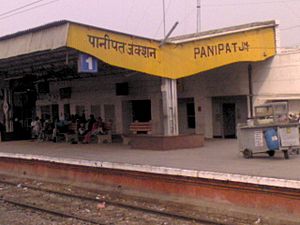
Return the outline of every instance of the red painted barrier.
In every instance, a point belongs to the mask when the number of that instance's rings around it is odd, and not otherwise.
[[[225,181],[169,175],[164,175],[130,171],[81,166],[71,165],[34,160],[0,158],[0,172],[6,174],[31,177],[33,178],[59,182],[66,182],[75,184],[79,186],[87,186],[92,185],[93,187],[107,185],[111,187],[117,187],[140,192],[186,197],[218,203],[226,203],[231,205],[254,209],[264,210],[300,216],[300,189],[282,188],[226,181]]]

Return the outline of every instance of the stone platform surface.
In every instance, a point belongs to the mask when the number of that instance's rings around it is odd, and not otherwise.
[[[251,159],[244,159],[238,151],[237,140],[233,139],[221,140],[223,139],[215,139],[211,140],[206,140],[204,146],[199,148],[162,151],[157,151],[132,149],[128,146],[117,143],[109,144],[73,144],[61,143],[26,141],[0,142],[0,157],[16,157],[20,158],[24,157],[45,160],[64,162],[91,162],[96,163],[101,166],[110,165],[109,167],[137,170],[141,170],[147,172],[157,171],[169,173],[176,173],[180,174],[191,173],[197,173],[199,176],[206,177],[202,174],[214,174],[209,176],[226,177],[236,175],[244,175],[248,177],[260,177],[299,181],[300,183],[300,155],[291,155],[289,160],[284,160],[282,152],[277,152],[274,157],[270,157],[265,154],[258,155]]]

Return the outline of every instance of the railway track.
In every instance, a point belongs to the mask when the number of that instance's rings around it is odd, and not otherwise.
[[[34,185],[26,184],[15,181],[10,181],[1,179],[0,184],[4,187],[10,187],[15,195],[17,193],[26,192],[27,198],[19,196],[17,199],[8,194],[3,194],[0,198],[1,201],[15,206],[29,209],[34,211],[38,211],[55,216],[65,218],[70,218],[85,224],[100,224],[98,225],[116,224],[121,223],[117,221],[109,221],[101,219],[105,210],[101,211],[101,216],[96,217],[94,213],[90,216],[84,216],[79,213],[71,213],[63,207],[62,208],[58,207],[55,208],[46,206],[49,204],[41,204],[41,202],[47,202],[47,197],[51,196],[51,199],[55,198],[60,199],[68,199],[67,202],[77,202],[77,204],[90,205],[96,205],[100,202],[105,204],[105,208],[109,207],[113,207],[113,210],[117,212],[121,210],[125,215],[133,214],[133,218],[141,214],[150,216],[148,217],[154,217],[158,220],[161,220],[160,224],[176,224],[163,221],[176,221],[177,224],[183,224],[220,225],[225,225],[225,223],[217,222],[210,220],[169,211],[142,206],[141,204],[132,204],[119,201],[106,199],[101,200],[95,196],[85,196],[74,193],[68,193],[64,191],[60,191]],[[39,199],[38,202],[32,201],[32,199]],[[93,211],[91,208],[87,211]],[[41,200],[41,198],[45,198],[45,200]],[[29,197],[31,200],[27,201]]]
[[[147,168],[142,169],[140,168],[129,170],[125,168],[112,165],[103,165],[96,162],[66,161],[61,161],[57,159],[39,158],[24,157],[18,156],[12,158],[3,156],[0,161],[0,172],[21,178],[31,177],[38,180],[43,179],[57,183],[63,184],[68,183],[74,184],[78,187],[88,187],[95,191],[104,188],[118,194],[123,193],[130,193],[131,197],[136,196],[136,198],[144,197],[148,202],[150,194],[153,201],[164,202],[159,199],[164,199],[166,203],[175,203],[180,210],[176,210],[176,208],[165,207],[167,210],[154,207],[149,208],[164,212],[177,213],[181,216],[186,216],[197,221],[222,223],[233,225],[233,224],[246,225],[253,224],[258,221],[260,225],[279,225],[283,224],[288,225],[299,225],[300,205],[300,194],[298,186],[292,182],[288,182],[288,187],[285,182],[271,179],[258,178],[252,177],[248,183],[248,176],[244,177],[234,176],[233,180],[227,180],[226,176],[221,176],[221,178],[206,178],[206,172],[203,177],[184,175],[176,175],[178,171],[170,169],[171,174],[162,170],[161,173],[149,172]],[[1,215],[1,204],[0,206],[0,217]],[[158,223],[147,223],[150,224],[160,224]],[[121,199],[120,203],[125,203]],[[234,181],[236,177],[238,181]],[[186,207],[183,211],[182,207]]]
[[[32,205],[27,203],[23,203],[18,201],[9,200],[4,198],[0,198],[0,201],[20,207],[29,209],[34,211],[38,211],[61,217],[65,218],[69,218],[84,222],[86,222],[90,224],[106,225],[105,223],[101,223],[97,221],[95,221],[91,219],[81,217],[67,213],[52,209],[48,209],[44,207]]]

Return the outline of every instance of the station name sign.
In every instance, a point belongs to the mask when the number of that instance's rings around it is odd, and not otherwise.
[[[242,32],[231,33],[218,36],[214,36],[197,40],[180,42],[167,42],[164,46],[160,46],[160,41],[116,32],[87,26],[78,24],[70,24],[68,36],[67,46],[77,50],[90,56],[82,61],[88,69],[94,69],[93,60],[89,57],[93,57],[110,65],[152,75],[173,79],[177,79],[189,76],[230,64],[240,62],[255,62],[264,60],[275,55],[276,51],[275,31],[273,27],[246,30]]]
[[[89,44],[94,48],[101,48],[105,50],[114,50],[122,54],[128,54],[129,56],[133,56],[133,55],[137,56],[141,56],[147,58],[151,58],[156,59],[156,53],[157,49],[155,48],[150,47],[131,43],[126,43],[124,42],[111,39],[109,35],[107,34],[106,34],[102,37],[100,37],[92,35],[87,35]]]
[[[248,41],[244,41],[240,42],[220,43],[213,45],[209,45],[197,47],[194,48],[194,59],[205,58],[225,54],[230,54],[240,52],[249,51],[250,46]]]

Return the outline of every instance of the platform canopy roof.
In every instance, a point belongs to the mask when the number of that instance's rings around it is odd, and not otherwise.
[[[86,53],[98,59],[106,64],[116,67],[140,72],[161,77],[176,79],[189,76],[229,64],[240,62],[252,62],[261,61],[273,56],[276,54],[276,34],[275,29],[276,25],[275,21],[271,21],[259,22],[226,28],[169,38],[165,44],[161,45],[161,40],[156,40],[118,32],[69,21],[60,21],[5,36],[0,38],[0,72],[6,70],[8,66],[13,66],[17,59],[25,59],[27,67],[37,59],[44,57],[48,59],[44,62],[48,62],[55,61],[59,56],[64,55],[61,62],[64,65],[69,59],[76,58],[78,52]]]

